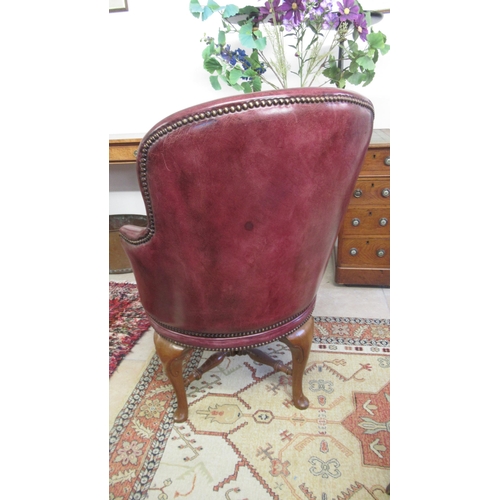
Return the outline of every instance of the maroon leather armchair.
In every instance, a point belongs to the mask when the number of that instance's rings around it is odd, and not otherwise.
[[[120,230],[123,245],[133,269],[142,303],[155,331],[156,351],[175,390],[178,406],[174,415],[175,421],[182,422],[189,416],[185,387],[231,354],[249,354],[251,358],[292,376],[293,404],[300,409],[308,408],[308,401],[302,390],[302,380],[312,341],[314,328],[312,316],[316,295],[371,137],[374,112],[371,102],[356,93],[337,89],[302,88],[262,92],[219,99],[183,110],[162,120],[145,135],[138,150],[137,172],[148,219],[147,228],[124,225]],[[185,381],[182,375],[183,361],[192,348],[214,350],[214,354]],[[292,352],[292,369],[255,348],[277,340],[284,342]]]

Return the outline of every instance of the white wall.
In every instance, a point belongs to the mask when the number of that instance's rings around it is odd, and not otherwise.
[[[128,0],[129,11],[125,12],[116,12],[108,14],[109,34],[109,94],[108,127],[110,138],[125,135],[141,137],[156,123],[171,113],[196,104],[237,93],[232,89],[224,86],[221,91],[213,91],[208,79],[209,74],[202,68],[201,52],[204,46],[200,41],[204,34],[217,35],[219,24],[219,16],[215,15],[203,22],[193,17],[189,11],[189,0]],[[133,168],[112,166],[110,170],[110,214],[124,213],[145,214],[144,208]],[[391,52],[380,58],[373,83],[366,87],[349,87],[370,99],[376,108],[375,128],[390,128],[390,96],[389,73]],[[375,0],[363,0],[362,4],[365,9],[389,8],[389,1]],[[391,44],[390,25],[390,13],[374,28],[385,33]],[[234,3],[241,6],[251,3],[244,0],[233,0],[219,4]],[[151,103],[150,98],[154,98],[155,105]]]

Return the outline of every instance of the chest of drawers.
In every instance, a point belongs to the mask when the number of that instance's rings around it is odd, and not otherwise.
[[[372,138],[359,176],[352,194],[350,203],[340,229],[335,254],[335,280],[337,284],[354,285],[366,285],[389,286],[390,282],[390,129],[378,129],[373,131]]]

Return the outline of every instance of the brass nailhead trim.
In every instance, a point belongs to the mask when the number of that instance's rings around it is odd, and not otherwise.
[[[131,240],[121,235],[122,238],[131,244],[139,245],[146,242],[151,239],[154,233],[154,216],[147,183],[147,157],[149,149],[160,138],[173,132],[177,129],[203,119],[218,116],[225,114],[239,112],[260,107],[307,103],[334,102],[345,102],[358,105],[367,108],[374,114],[374,108],[368,101],[344,95],[331,95],[329,96],[305,96],[285,98],[254,99],[235,106],[214,109],[188,116],[178,121],[164,126],[146,140],[140,152],[140,156],[138,160],[140,162],[141,182],[147,207],[148,225],[148,231],[143,238],[136,240]]]
[[[238,348],[216,348],[212,347],[208,348],[200,348],[200,349],[212,351],[220,351],[227,352],[237,350],[249,349],[266,345],[276,341],[280,341],[284,337],[286,337],[301,328],[311,318],[312,314],[309,314],[305,319],[305,320],[286,333],[265,342],[256,343],[251,345]],[[192,348],[196,346],[194,346],[176,341],[174,341],[170,338],[167,339],[171,342],[177,345],[183,347]],[[239,334],[234,336],[240,336]]]
[[[221,339],[247,336],[265,332],[281,326],[293,320],[303,314],[307,308],[293,316],[267,327],[255,330],[244,332],[226,334],[216,333],[193,332],[170,326],[166,323],[159,321],[152,317],[153,320],[161,326],[170,330],[174,332],[193,337],[198,337],[214,339]]]

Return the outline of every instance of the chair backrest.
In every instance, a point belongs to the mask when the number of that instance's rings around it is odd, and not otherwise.
[[[353,92],[321,88],[300,88],[265,92],[219,99],[178,112],[161,121],[146,134],[139,148],[137,163],[138,175],[148,217],[148,227],[140,230],[125,226],[121,232],[136,277],[141,300],[147,313],[159,323],[175,331],[234,334],[258,330],[292,317],[312,306],[371,138],[374,112],[370,101]]]

